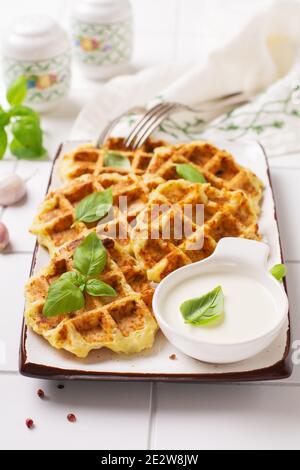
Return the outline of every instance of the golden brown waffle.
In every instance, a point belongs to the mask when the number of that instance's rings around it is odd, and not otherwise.
[[[25,317],[27,325],[33,329],[36,333],[44,337],[54,348],[66,350],[81,358],[85,358],[94,349],[108,348],[117,353],[134,354],[152,347],[158,327],[150,309],[152,302],[153,290],[148,283],[143,270],[137,266],[135,259],[126,254],[117,243],[110,240],[103,241],[108,253],[108,260],[105,270],[98,278],[113,287],[117,293],[117,297],[92,297],[85,293],[86,305],[82,310],[75,312],[71,315],[65,315],[49,318],[43,316],[43,309],[50,285],[66,272],[73,271],[73,257],[74,251],[82,241],[84,236],[64,246],[52,259],[48,267],[37,276],[30,279],[26,287],[26,302]]]
[[[208,184],[203,185],[190,183],[182,180],[168,182],[161,185],[151,194],[148,205],[137,218],[137,224],[132,233],[132,241],[135,257],[143,268],[147,270],[149,280],[158,283],[171,272],[183,266],[203,259],[211,255],[220,239],[226,237],[239,237],[260,240],[256,214],[243,191],[235,191],[219,190]],[[204,211],[204,219],[196,218],[196,205],[203,205]],[[190,214],[186,212],[187,204],[192,210]]]
[[[96,149],[91,145],[86,145],[79,148],[74,151],[64,155],[61,160],[59,170],[62,181],[67,182],[72,180],[85,174],[91,174],[97,176],[103,173],[118,173],[122,175],[127,175],[131,173],[138,175],[143,174],[147,169],[153,156],[153,150],[160,146],[165,145],[165,142],[159,141],[155,142],[150,140],[142,147],[137,151],[132,151],[124,148],[124,139],[115,138],[108,140],[102,149]],[[131,168],[129,169],[105,166],[105,156],[108,151],[115,151],[127,158],[130,162]]]
[[[263,192],[263,186],[260,180],[250,171],[238,165],[233,157],[229,152],[221,150],[209,143],[202,141],[171,146],[161,142],[148,141],[139,151],[129,151],[124,149],[124,139],[110,139],[102,150],[96,150],[92,147],[81,148],[63,157],[60,167],[60,173],[63,180],[68,181],[87,173],[96,175],[113,172],[125,175],[132,173],[138,175],[152,175],[165,181],[177,179],[176,164],[188,163],[200,170],[211,185],[219,189],[236,190],[243,190],[253,202],[254,207],[259,215],[260,209],[260,204]],[[104,167],[104,156],[108,149],[115,150],[128,157],[132,167],[128,170]]]
[[[157,326],[151,314],[153,290],[149,282],[160,282],[165,276],[182,266],[204,259],[213,253],[219,240],[224,237],[238,237],[260,240],[257,223],[264,186],[254,174],[238,165],[230,154],[204,142],[167,146],[162,142],[149,142],[135,153],[124,149],[124,139],[110,139],[102,150],[86,147],[64,157],[61,164],[61,175],[70,182],[63,187],[49,193],[34,221],[31,231],[38,236],[39,243],[48,249],[52,258],[50,265],[38,276],[30,280],[26,292],[26,322],[34,331],[43,336],[57,349],[63,348],[81,357],[85,357],[91,349],[107,347],[116,352],[134,353],[152,346]],[[86,295],[86,308],[73,314],[54,318],[45,318],[42,313],[49,286],[64,272],[72,270],[72,258],[74,250],[92,229],[104,240],[109,256],[106,268],[100,278],[118,291],[118,298],[96,298]],[[112,187],[114,201],[110,216],[95,224],[75,223],[75,208],[87,196],[97,191],[102,191]],[[175,165],[188,162],[201,171],[207,180],[208,184],[195,184],[179,179]],[[130,170],[104,167],[104,153],[108,149],[124,153],[131,162]],[[204,219],[199,221],[194,210],[200,203],[204,208]],[[120,197],[127,198],[126,213],[120,207]],[[188,204],[192,209],[192,213],[186,213],[184,207]]]
[[[67,185],[55,191],[50,192],[47,196],[38,213],[31,228],[31,232],[37,236],[39,243],[48,249],[52,254],[64,244],[77,238],[89,228],[96,227],[97,223],[87,225],[81,222],[75,223],[75,213],[76,205],[86,197],[96,191],[102,191],[112,186],[114,202],[113,214],[110,214],[111,222],[105,222],[105,218],[100,225],[99,234],[103,227],[103,234],[108,237],[113,227],[117,226],[117,237],[121,230],[129,236],[130,228],[127,222],[133,221],[148,202],[149,190],[147,184],[151,186],[150,182],[156,179],[150,177],[145,184],[142,179],[134,175],[123,176],[111,173],[97,176],[89,175],[85,175],[76,179]],[[126,218],[122,215],[119,209],[119,197],[127,198],[127,203]],[[127,236],[121,242],[126,245],[129,241]]]
[[[260,211],[260,205],[263,193],[263,184],[254,173],[238,165],[232,155],[226,151],[221,150],[207,142],[192,142],[194,143],[183,144],[158,148],[154,152],[154,156],[148,168],[147,172],[168,180],[178,179],[176,168],[177,164],[189,163],[199,169],[209,183],[214,187],[219,189],[236,190],[243,190],[253,202],[253,206],[258,214]]]

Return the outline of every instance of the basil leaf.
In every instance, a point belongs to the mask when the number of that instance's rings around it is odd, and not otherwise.
[[[283,282],[283,279],[286,277],[287,273],[287,267],[283,264],[277,264],[279,265],[275,265],[270,271],[270,272],[279,282]]]
[[[10,145],[10,150],[13,155],[20,159],[32,160],[45,158],[47,155],[47,150],[42,147],[39,149],[31,149],[23,146],[17,139],[13,139]]]
[[[27,82],[26,77],[22,76],[19,76],[10,86],[7,92],[7,99],[8,103],[12,106],[17,105],[21,105],[25,99],[27,94]]]
[[[113,167],[118,168],[129,169],[131,168],[131,164],[129,159],[125,156],[119,153],[113,152],[106,152],[104,159],[104,166],[107,167]]]
[[[177,174],[182,178],[193,183],[203,183],[201,184],[207,183],[207,181],[201,172],[196,168],[189,164],[177,164],[176,167]]]
[[[25,116],[18,119],[12,126],[12,133],[15,139],[24,147],[30,149],[34,151],[41,152],[42,147],[43,143],[43,134],[39,124],[36,120],[30,116]]]
[[[8,125],[10,121],[10,117],[9,113],[5,112],[1,106],[0,107],[0,127],[3,128]]]
[[[76,207],[75,212],[76,220],[87,223],[93,223],[98,221],[108,214],[112,206],[113,202],[113,196],[112,189],[110,188],[105,191],[101,192],[96,192],[88,196],[81,201]]]
[[[112,287],[105,283],[101,281],[96,279],[92,279],[87,282],[86,287],[86,291],[89,295],[97,297],[106,296],[112,297],[116,297],[117,295],[116,291]]]
[[[52,317],[56,316],[75,312],[81,309],[85,306],[85,299],[80,289],[72,284],[70,281],[64,280],[58,280],[50,286],[48,293],[47,299],[43,311],[43,315],[46,317]]]
[[[0,128],[0,160],[2,160],[5,154],[7,147],[8,141],[7,134],[4,128]]]
[[[205,325],[220,318],[220,317],[224,315],[224,297],[223,292],[220,286],[215,289],[207,294],[201,297],[189,300],[183,303],[180,308],[181,313],[186,323],[190,324],[194,326],[198,326]]]
[[[104,269],[106,265],[107,259],[107,253],[101,241],[94,232],[86,237],[86,238],[81,244],[75,251],[74,256],[74,267],[82,274],[88,277],[92,277],[101,274]]]
[[[28,107],[20,105],[15,105],[17,106],[14,106],[10,109],[9,114],[10,117],[31,117],[31,118],[36,120],[38,124],[39,122],[40,124],[40,118],[37,112]]]
[[[86,282],[87,281],[86,277],[78,272],[74,271],[70,272],[67,272],[62,275],[59,280],[66,280],[70,282],[77,287],[78,287],[83,291],[84,291]]]

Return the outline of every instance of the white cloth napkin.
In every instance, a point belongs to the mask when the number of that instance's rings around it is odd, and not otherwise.
[[[81,112],[74,126],[71,138],[75,140],[91,140],[96,139],[101,129],[113,118],[135,105],[153,104],[156,100],[178,101],[196,107],[204,101],[231,93],[243,91],[250,94],[258,94],[257,98],[247,105],[212,121],[200,115],[191,114],[181,114],[166,120],[161,130],[162,136],[166,140],[171,136],[177,139],[186,140],[201,138],[220,139],[251,139],[260,140],[265,146],[269,156],[280,155],[300,148],[297,137],[300,132],[300,65],[299,57],[300,31],[300,5],[290,1],[276,1],[270,9],[254,18],[242,32],[230,44],[212,54],[205,64],[189,66],[172,64],[151,68],[135,75],[119,77],[99,86],[99,91]]]

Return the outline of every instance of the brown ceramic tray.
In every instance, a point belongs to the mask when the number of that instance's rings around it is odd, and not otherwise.
[[[153,350],[131,357],[118,356],[106,350],[92,352],[87,360],[79,360],[67,352],[54,350],[47,342],[31,331],[23,323],[20,354],[20,373],[29,377],[56,380],[71,380],[135,381],[190,382],[230,382],[269,381],[289,378],[292,372],[290,352],[291,336],[289,319],[279,337],[270,348],[254,358],[238,364],[220,366],[201,363],[187,357],[174,349],[160,333],[159,333]],[[265,154],[261,146],[255,143],[244,144],[230,143],[222,143],[223,147],[231,151],[242,165],[251,169],[264,181],[266,187],[261,225],[262,232],[271,247],[271,253],[270,266],[283,261],[273,193],[268,164]],[[60,155],[75,148],[80,143],[68,142],[61,146],[55,159],[49,182],[49,189],[60,185],[56,170]],[[43,248],[36,245],[31,270],[31,276],[48,263],[49,257]],[[169,357],[174,354],[178,357],[174,362]]]

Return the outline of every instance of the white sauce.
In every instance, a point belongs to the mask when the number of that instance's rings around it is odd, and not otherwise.
[[[279,316],[274,299],[265,287],[253,278],[242,274],[224,271],[216,273],[210,273],[203,275],[197,275],[177,284],[168,290],[161,306],[161,310],[167,323],[179,332],[197,339],[214,343],[232,344],[251,340],[265,334],[277,324]],[[196,327],[185,324],[184,320],[180,311],[180,306],[184,301],[199,297],[211,291],[218,286],[222,286],[225,299],[225,316],[223,322],[216,325]]]

